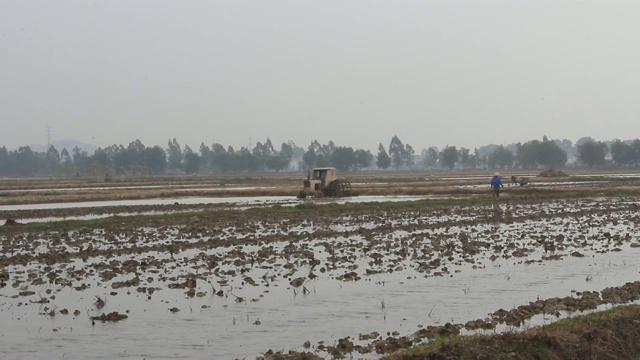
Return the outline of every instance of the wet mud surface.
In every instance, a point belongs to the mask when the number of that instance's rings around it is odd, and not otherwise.
[[[640,294],[640,238],[637,232],[640,204],[636,196],[603,196],[599,187],[591,195],[578,198],[538,200],[515,188],[500,201],[439,205],[417,201],[417,205],[354,204],[323,209],[321,205],[289,207],[267,205],[249,209],[229,209],[229,205],[155,205],[126,208],[0,210],[5,219],[15,219],[120,214],[85,226],[54,222],[41,228],[8,221],[0,230],[0,315],[4,358],[39,358],[51,353],[64,358],[163,357],[192,357],[239,358],[274,357],[281,353],[306,352],[322,357],[352,357],[372,359],[445,333],[492,332],[550,322],[577,312],[637,301]],[[165,213],[195,211],[178,216],[121,216],[127,213]],[[634,189],[634,180],[626,179],[617,189]]]

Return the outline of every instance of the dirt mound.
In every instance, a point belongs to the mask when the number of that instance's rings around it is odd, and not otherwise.
[[[566,177],[570,176],[560,170],[556,170],[552,168],[551,168],[539,174],[538,176],[543,177],[553,178],[560,177]]]

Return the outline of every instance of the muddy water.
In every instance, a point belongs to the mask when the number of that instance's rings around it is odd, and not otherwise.
[[[0,211],[51,209],[105,207],[134,206],[170,205],[175,203],[182,204],[227,204],[246,205],[283,204],[298,204],[304,201],[290,196],[259,196],[257,197],[185,197],[154,199],[122,200],[112,201],[72,202],[60,203],[51,203],[8,205],[0,206]],[[429,196],[357,196],[359,197],[342,198],[336,199],[328,198],[312,200],[305,200],[321,204],[331,202],[337,203],[386,201],[409,201],[429,198]]]
[[[138,247],[139,251],[97,256],[50,265],[39,262],[7,267],[12,279],[0,291],[0,358],[72,358],[182,358],[251,359],[268,350],[304,350],[303,343],[334,345],[336,339],[374,332],[407,335],[422,327],[480,319],[501,308],[508,310],[537,299],[570,296],[575,291],[598,290],[640,280],[638,236],[633,202],[593,199],[576,202],[472,208],[436,212],[350,215],[326,223],[319,219],[286,223],[270,223],[262,219],[242,219],[242,224],[222,223],[211,242],[258,238],[256,243],[186,248],[171,255],[146,248],[174,242],[197,243],[204,236],[187,236],[181,227],[140,228],[134,233],[69,233],[71,240],[80,239],[100,250]],[[411,243],[416,249],[437,249],[440,242],[454,245],[465,235],[501,247],[495,251],[486,249],[469,258],[459,253],[433,255],[444,262],[435,272],[417,271],[418,261],[397,254]],[[205,271],[189,261],[202,254],[221,258],[220,272],[197,281],[195,290],[204,296],[187,297],[184,289],[174,289],[167,285],[180,282],[180,276]],[[121,263],[134,259],[141,262],[156,258],[171,260],[156,272],[137,268],[134,273],[120,274],[110,281],[99,278],[95,264]],[[78,251],[72,242],[55,243],[48,234],[13,241],[24,248],[1,248],[3,254],[46,254],[62,246],[68,252]],[[89,285],[82,291],[60,284],[25,285],[16,280],[28,278],[30,273],[49,273],[54,270],[73,281],[73,286]],[[242,274],[221,275],[239,267],[233,265],[234,256],[240,259],[239,253],[253,255],[267,245],[273,247],[273,253],[286,256],[259,259],[255,266],[241,265]],[[312,250],[326,272],[294,259],[285,249],[299,246]],[[545,258],[555,252],[534,244],[563,235],[564,255],[558,261]],[[113,311],[129,315],[128,319],[113,323],[91,322],[90,317]],[[486,221],[488,211],[498,211],[513,219],[507,222]],[[303,287],[294,288],[288,281],[313,272],[318,277],[306,280]],[[114,288],[113,283],[132,279],[138,273],[141,285]],[[361,278],[358,281],[338,280],[352,266]],[[382,253],[382,265],[373,265],[366,251]],[[284,234],[310,234],[303,241],[295,242]],[[514,249],[529,248],[526,257],[509,256]],[[528,325],[553,321],[554,315],[530,321]],[[99,310],[94,304],[97,296],[105,300],[105,307]],[[153,294],[138,291],[141,286],[158,288]],[[368,359],[377,359],[377,354],[353,355]],[[566,255],[578,249],[584,257]],[[20,292],[29,289],[36,294],[20,296]],[[256,287],[249,284],[247,278],[258,280]],[[85,268],[89,274],[73,275]],[[224,290],[224,296],[212,294],[217,290]],[[35,303],[45,296],[49,303]],[[331,252],[323,244],[332,243]],[[376,270],[368,276],[364,270]]]
[[[435,198],[443,196],[388,196],[384,195],[378,196],[363,196],[340,198],[330,198],[301,200],[290,196],[268,196],[246,197],[180,197],[174,198],[102,201],[55,203],[46,203],[11,205],[0,205],[0,212],[4,213],[13,211],[44,210],[80,208],[113,208],[135,206],[147,206],[170,205],[178,204],[182,205],[225,204],[236,208],[245,209],[250,207],[275,205],[292,206],[305,202],[310,202],[320,204],[333,203],[342,204],[347,203],[412,201],[430,198]],[[99,215],[91,214],[84,216],[47,217],[24,218],[13,216],[12,219],[21,223],[42,222],[49,222],[65,220],[85,220],[102,218],[111,216],[114,214],[105,214]],[[169,213],[158,211],[145,211],[141,212],[129,212],[117,213],[121,216]],[[0,223],[5,224],[3,219]],[[191,211],[190,208],[184,211]]]
[[[45,209],[83,208],[100,207],[135,206],[156,205],[187,204],[222,204],[226,203],[252,205],[253,204],[276,203],[285,203],[295,201],[295,198],[288,196],[265,196],[252,198],[244,197],[183,197],[173,198],[151,199],[124,200],[110,201],[73,202],[61,203],[24,204],[20,205],[6,205],[0,206],[0,211],[24,210]]]
[[[222,185],[218,184],[212,184],[201,183],[197,184],[191,184],[169,185],[165,184],[161,185],[147,185],[125,186],[82,187],[70,187],[48,188],[26,189],[6,189],[2,191],[7,193],[24,192],[64,192],[79,191],[96,190],[100,191],[107,190],[134,190],[157,189],[174,189],[178,191],[189,191],[212,190],[228,191],[237,190],[262,189],[268,189],[274,187],[250,187],[233,184]]]
[[[322,277],[306,284],[310,294],[295,293],[285,281],[276,282],[266,290],[247,288],[237,290],[238,294],[257,301],[236,302],[233,297],[206,296],[187,299],[180,293],[164,289],[149,299],[143,294],[136,294],[134,289],[118,289],[118,295],[109,296],[110,289],[94,288],[79,292],[67,287],[58,292],[53,305],[82,311],[79,316],[58,314],[52,318],[40,314],[44,305],[17,303],[12,299],[0,299],[1,338],[0,358],[114,358],[194,358],[207,357],[224,359],[253,358],[268,349],[281,350],[295,349],[304,350],[303,343],[308,340],[314,345],[323,340],[330,345],[334,339],[375,331],[382,333],[397,331],[402,334],[412,333],[422,326],[461,322],[481,318],[500,308],[509,309],[536,299],[569,295],[571,291],[597,290],[638,280],[640,248],[628,248],[621,252],[526,265],[506,260],[498,261],[482,269],[463,268],[453,276],[429,277],[410,271],[376,275],[361,281],[346,283]],[[92,325],[87,316],[111,311],[128,312],[129,319],[116,323],[98,323]],[[106,307],[99,311],[91,305],[96,295],[106,298]],[[42,294],[51,286],[43,285],[37,291]],[[202,283],[198,286],[205,292],[210,285]],[[172,313],[167,310],[175,306],[182,311]],[[38,300],[38,294],[21,301]],[[376,354],[366,354],[363,358],[376,358]]]

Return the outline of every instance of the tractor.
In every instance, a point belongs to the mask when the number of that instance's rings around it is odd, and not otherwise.
[[[332,167],[324,167],[322,168],[315,168],[311,171],[308,172],[307,178],[303,182],[303,190],[300,191],[297,197],[302,198],[314,197],[315,198],[353,196],[351,185],[349,181],[342,179],[338,179],[336,175],[336,169]]]

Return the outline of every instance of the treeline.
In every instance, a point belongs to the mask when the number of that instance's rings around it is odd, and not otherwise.
[[[411,145],[403,143],[397,136],[393,136],[387,147],[380,143],[376,155],[367,150],[335,145],[331,140],[326,145],[314,140],[305,148],[297,146],[292,142],[282,143],[279,148],[274,147],[270,139],[257,143],[253,149],[243,147],[239,150],[216,143],[209,146],[202,143],[197,152],[187,146],[182,147],[175,139],[169,140],[165,148],[158,146],[147,147],[139,140],[132,141],[128,146],[118,145],[98,149],[90,154],[76,146],[70,152],[65,148],[60,151],[51,145],[46,152],[35,152],[28,146],[22,146],[13,152],[0,147],[0,177],[52,176],[82,176],[145,175],[219,173],[244,173],[294,171],[304,171],[316,167],[332,166],[341,171],[350,171],[366,169],[408,169],[413,170],[426,169],[489,168],[494,169],[517,168],[536,169],[577,165],[593,167],[600,166],[640,166],[640,140],[602,142],[589,138],[581,138],[575,145],[568,140],[549,140],[545,135],[543,139],[508,145],[489,145],[471,150],[463,147],[447,146],[441,150],[436,147],[428,147],[417,154]]]

